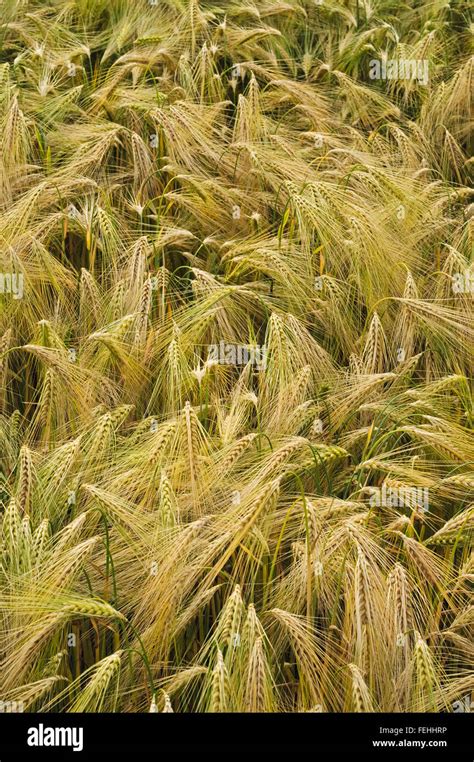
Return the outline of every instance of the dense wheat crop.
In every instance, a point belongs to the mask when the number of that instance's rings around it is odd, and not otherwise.
[[[0,453],[0,700],[23,702],[25,710],[231,712],[449,711],[474,690],[472,586],[474,571],[470,542],[474,526],[473,293],[470,87],[473,69],[468,0],[262,0],[3,0],[0,12]],[[419,61],[416,76],[371,77],[373,61]]]

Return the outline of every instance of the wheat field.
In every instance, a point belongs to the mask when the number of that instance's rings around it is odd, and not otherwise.
[[[4,0],[0,7],[0,457],[0,698],[30,712],[448,712],[474,693],[473,647],[474,407],[472,116],[472,29],[467,0],[159,0]],[[421,61],[408,77],[399,64],[397,78],[374,69],[373,61]]]

